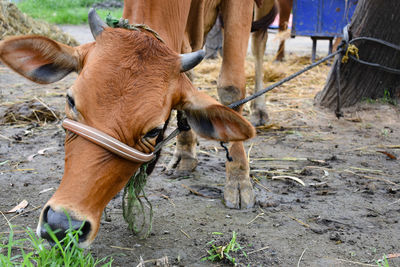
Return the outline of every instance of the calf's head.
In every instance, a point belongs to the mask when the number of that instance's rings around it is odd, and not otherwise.
[[[182,72],[197,64],[202,59],[202,52],[181,56],[174,52],[148,32],[109,28],[104,25],[92,11],[89,18],[95,42],[75,47],[70,47],[40,36],[13,37],[0,42],[0,60],[20,74],[34,82],[46,84],[58,81],[72,72],[78,72],[78,77],[67,93],[66,113],[67,117],[97,129],[142,152],[149,153],[153,151],[157,139],[172,109],[183,110],[186,114],[190,125],[200,136],[221,141],[238,141],[247,139],[253,136],[255,132],[251,124],[236,112],[222,105],[212,98],[196,90],[188,79]],[[42,210],[37,229],[37,235],[50,239],[43,224],[48,224],[52,230],[62,230],[56,235],[61,239],[66,229],[80,227],[84,221],[80,243],[82,247],[88,246],[94,239],[98,231],[101,214],[107,204],[124,186],[135,171],[140,167],[140,163],[132,163],[75,134],[68,132],[65,141],[65,169],[60,186]]]

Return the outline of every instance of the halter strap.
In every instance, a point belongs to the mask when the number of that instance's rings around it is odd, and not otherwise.
[[[154,158],[156,154],[152,153],[147,154],[139,151],[123,143],[107,134],[87,125],[78,122],[67,118],[63,120],[62,126],[66,129],[94,143],[115,154],[130,161],[139,163],[143,163],[148,162]]]
[[[130,161],[138,163],[144,163],[149,162],[154,159],[157,152],[167,143],[172,139],[177,136],[180,132],[190,130],[190,127],[187,122],[185,118],[178,119],[178,126],[169,136],[159,143],[156,146],[153,152],[148,154],[142,152],[123,143],[107,134],[92,127],[70,119],[66,118],[62,121],[62,125],[65,129],[70,131],[90,141],[115,154]]]

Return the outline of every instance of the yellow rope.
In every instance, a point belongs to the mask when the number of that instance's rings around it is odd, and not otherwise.
[[[342,58],[342,63],[347,63],[349,58],[349,53],[356,56],[357,59],[359,59],[359,55],[358,53],[359,49],[353,44],[349,44],[351,45],[348,45],[345,55]]]

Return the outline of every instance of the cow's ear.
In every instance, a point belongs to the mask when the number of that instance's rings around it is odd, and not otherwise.
[[[242,141],[250,138],[255,135],[255,128],[245,118],[235,111],[221,104],[211,97],[201,92],[194,91],[191,96],[186,99],[182,107],[187,117],[189,124],[194,131],[201,136],[208,139],[212,139],[225,142],[232,141]]]
[[[35,82],[45,84],[55,82],[61,79],[70,73],[70,72],[77,71],[79,63],[78,57],[74,56],[75,52],[74,48],[57,42],[42,36],[21,36],[19,37],[12,37],[0,42],[0,60],[21,75]]]

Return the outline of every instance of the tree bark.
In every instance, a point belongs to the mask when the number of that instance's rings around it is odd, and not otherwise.
[[[376,68],[358,63],[351,59],[346,63],[341,63],[340,67],[341,103],[341,107],[346,107],[351,106],[362,100],[367,98],[374,99],[381,98],[389,93],[391,98],[400,98],[400,75],[392,74]],[[350,40],[359,37],[374,37],[400,46],[400,0],[359,0],[349,28]],[[400,52],[388,47],[368,41],[359,41],[354,44],[359,48],[359,55],[362,60],[376,63],[390,67],[400,69]],[[328,76],[326,84],[323,90],[316,95],[315,100],[316,104],[333,109],[337,108],[337,76],[336,71],[338,62],[341,58],[337,55]]]

